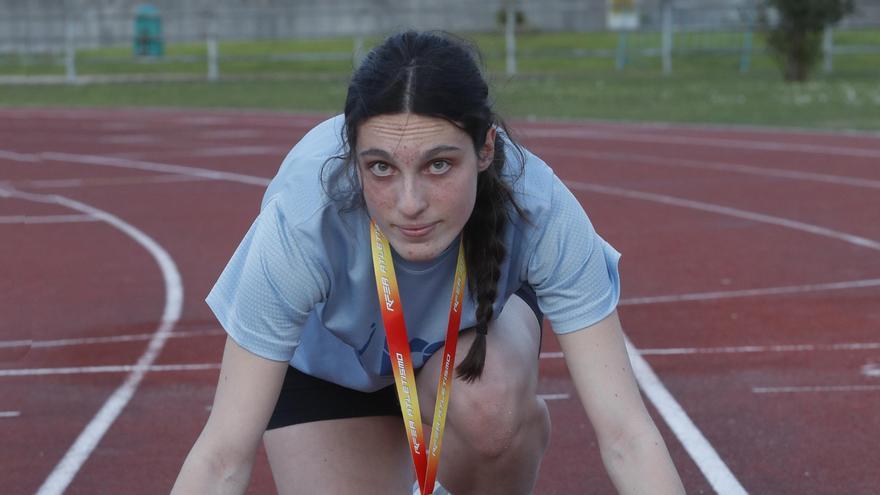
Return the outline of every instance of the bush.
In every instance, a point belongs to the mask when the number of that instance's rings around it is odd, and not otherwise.
[[[854,11],[854,0],[764,0],[761,17],[765,32],[767,43],[782,71],[786,81],[805,81],[820,58],[823,31],[828,27],[840,21],[842,17]]]

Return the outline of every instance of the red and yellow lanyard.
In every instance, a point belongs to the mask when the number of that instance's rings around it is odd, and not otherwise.
[[[396,386],[412,456],[422,495],[432,495],[439,461],[442,439],[451,391],[456,347],[461,317],[463,295],[467,276],[462,243],[460,244],[451,300],[446,340],[441,363],[441,370],[433,419],[430,445],[425,448],[416,384],[409,345],[389,243],[373,221],[371,224],[371,246],[376,283]]]

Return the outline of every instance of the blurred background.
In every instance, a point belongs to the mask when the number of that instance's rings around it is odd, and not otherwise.
[[[348,77],[360,57],[387,34],[408,28],[449,30],[474,41],[483,53],[501,113],[507,117],[587,118],[862,129],[880,129],[880,0],[839,1],[835,0],[488,0],[484,1],[370,0],[159,0],[148,3],[131,0],[0,0],[0,105],[45,105],[264,108],[289,111],[340,112]],[[815,45],[815,59],[804,74],[792,74],[771,43],[772,30],[785,28],[784,10],[812,5],[824,18],[806,20],[803,43]]]

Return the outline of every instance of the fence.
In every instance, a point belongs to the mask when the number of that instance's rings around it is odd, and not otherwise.
[[[492,69],[509,74],[535,74],[543,59],[568,59],[572,67],[611,67],[619,71],[651,64],[669,75],[692,58],[704,56],[730,59],[730,71],[750,72],[756,56],[764,57],[764,48],[756,34],[758,15],[755,0],[641,1],[638,30],[614,32],[605,29],[605,2],[489,2],[475,14],[471,3],[460,0],[444,3],[413,0],[393,16],[374,8],[353,8],[339,1],[300,7],[161,10],[161,35],[167,49],[162,56],[138,56],[134,15],[85,10],[78,13],[41,11],[0,19],[0,80],[19,82],[80,82],[161,79],[205,79],[213,81],[225,77],[344,77],[368,45],[383,34],[406,26],[451,28],[457,32],[475,33]],[[836,69],[835,60],[851,57],[875,57],[880,68],[880,0],[860,2],[858,14],[844,21],[839,31],[827,30],[823,46],[824,70],[829,73]],[[330,32],[346,36],[327,37]]]

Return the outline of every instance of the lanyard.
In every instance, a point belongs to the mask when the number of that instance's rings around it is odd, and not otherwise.
[[[461,311],[466,275],[463,247],[460,243],[450,307],[447,331],[433,420],[430,445],[425,449],[415,378],[397,282],[388,241],[375,224],[371,221],[371,246],[377,290],[392,363],[392,367],[406,431],[417,476],[422,495],[432,495],[439,460],[443,433],[453,379],[452,375],[461,316]]]

